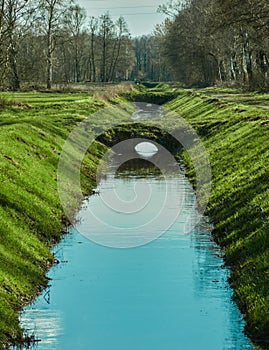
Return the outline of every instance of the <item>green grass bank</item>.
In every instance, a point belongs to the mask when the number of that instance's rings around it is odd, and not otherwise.
[[[234,297],[245,317],[246,323],[246,331],[254,341],[263,342],[267,349],[269,346],[269,324],[269,172],[268,168],[269,160],[269,111],[252,105],[241,104],[237,101],[229,102],[226,95],[224,99],[210,96],[207,91],[183,91],[179,92],[179,96],[165,106],[175,111],[182,116],[194,127],[201,138],[208,154],[212,170],[212,191],[207,213],[214,224],[213,236],[225,251],[226,261],[232,268],[230,283],[234,290]],[[260,97],[256,95],[249,96],[252,101]],[[189,170],[190,177],[194,177],[193,171]]]
[[[50,249],[60,238],[63,231],[63,211],[57,191],[57,167],[60,154],[65,141],[71,130],[81,121],[107,104],[104,100],[99,100],[90,93],[72,93],[57,94],[31,92],[33,93],[1,93],[0,124],[0,179],[1,183],[0,196],[0,349],[5,348],[5,344],[20,341],[22,337],[22,331],[19,326],[18,314],[22,307],[36,296],[47,283],[45,273],[54,262]],[[95,183],[95,170],[100,158],[106,150],[105,146],[95,141],[85,158],[82,169],[81,182],[85,194],[90,192]],[[107,115],[103,123],[110,122]]]

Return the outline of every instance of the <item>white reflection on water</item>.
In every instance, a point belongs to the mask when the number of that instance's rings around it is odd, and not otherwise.
[[[52,350],[58,350],[59,340],[60,337],[63,333],[63,328],[62,315],[60,311],[53,309],[43,309],[37,308],[33,305],[27,309],[27,311],[22,313],[20,319],[22,328],[26,330],[26,334],[33,335],[38,333],[37,341],[42,339],[42,344],[48,348]],[[31,348],[35,348],[34,344]]]

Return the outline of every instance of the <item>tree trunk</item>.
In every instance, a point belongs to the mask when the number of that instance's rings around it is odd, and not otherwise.
[[[3,28],[3,26],[5,14],[5,0],[2,0],[1,2],[0,17],[0,41],[1,43]]]
[[[75,79],[77,83],[80,82],[81,78],[80,69],[80,62],[79,57],[78,46],[76,43],[75,54],[75,66],[76,74],[75,72],[76,76]]]
[[[117,51],[115,50],[113,48],[113,53],[111,63],[110,71],[109,76],[111,81],[113,80],[119,56],[121,47],[121,38],[119,38],[117,43],[116,41],[115,44],[114,48],[116,49],[116,45],[117,47]],[[115,51],[116,51],[116,55],[115,56]]]
[[[94,44],[94,40],[95,36],[94,31],[92,31],[91,36],[91,79],[94,83],[96,80],[96,68],[95,61]]]
[[[231,78],[232,80],[236,81],[237,79],[237,75],[235,69],[234,63],[235,61],[234,57],[231,57],[230,60]]]
[[[17,67],[16,56],[16,52],[13,44],[11,42],[8,52],[9,56],[9,60],[11,77],[11,87],[12,91],[16,91],[20,89],[20,82]]]
[[[47,56],[47,89],[51,89],[52,87],[52,52],[50,48],[51,47],[48,47]]]
[[[251,53],[249,49],[249,45],[248,34],[245,32],[241,30],[243,40],[242,61],[242,67],[244,74],[244,80],[245,84],[249,90],[252,90],[253,88],[252,70]]]
[[[107,52],[106,54],[107,49],[106,44],[106,35],[104,30],[103,43],[102,53],[101,70],[101,80],[102,82],[106,82],[106,58]]]
[[[47,89],[49,89],[49,91],[52,87],[52,82],[53,66],[52,62],[53,46],[52,32],[53,12],[53,7],[51,7],[50,10],[50,15],[48,24],[47,39]]]

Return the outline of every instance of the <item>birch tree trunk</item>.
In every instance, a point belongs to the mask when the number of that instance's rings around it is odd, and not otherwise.
[[[90,23],[90,63],[91,81],[96,82],[96,72],[95,53],[95,42],[96,32],[98,24],[98,20],[96,18],[92,17],[91,16]]]
[[[53,70],[51,69],[53,68],[52,61],[53,48],[52,37],[51,27],[51,23],[50,23],[48,28],[47,39],[47,89],[51,89],[52,87]]]

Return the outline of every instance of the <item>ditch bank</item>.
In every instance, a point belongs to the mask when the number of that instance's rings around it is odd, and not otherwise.
[[[234,291],[234,298],[244,316],[246,324],[245,331],[255,343],[269,350],[269,241],[268,237],[269,217],[269,174],[268,170],[269,154],[269,116],[268,111],[258,108],[258,106],[242,104],[211,96],[204,90],[169,89],[166,85],[148,90],[145,94],[142,88],[132,92],[131,99],[135,101],[141,100],[145,102],[162,104],[166,107],[185,119],[196,131],[203,143],[208,154],[212,172],[212,187],[211,196],[206,213],[211,219],[214,224],[213,237],[225,253],[226,264],[231,267],[230,284]],[[182,151],[180,155],[183,159],[187,168],[187,172],[195,187],[195,174],[191,161],[186,152]],[[175,130],[177,126],[176,117],[168,117],[162,122],[166,130]]]
[[[212,99],[203,92],[182,90],[180,94],[166,106],[185,118],[196,130],[201,138],[208,153],[212,171],[212,191],[207,213],[214,223],[213,237],[225,252],[226,263],[231,267],[230,283],[234,291],[234,298],[244,316],[246,323],[246,331],[253,341],[268,349],[269,345],[269,243],[268,235],[269,219],[269,174],[268,170],[269,152],[269,118],[268,111],[264,111],[255,107],[222,101],[216,98]],[[188,166],[190,178],[194,179],[194,172],[189,162]],[[190,161],[183,153],[186,163]]]
[[[44,94],[34,93],[3,94],[6,100],[14,99],[20,103],[8,103],[0,111],[0,175],[1,179],[0,204],[0,349],[7,349],[11,344],[29,343],[31,339],[25,338],[19,324],[19,313],[25,305],[31,302],[49,282],[45,274],[51,266],[57,262],[50,250],[61,239],[66,221],[57,191],[57,166],[62,147],[71,130],[88,115],[105,105],[102,101],[97,101],[87,94]],[[84,194],[89,193],[95,184],[95,172],[100,158],[106,150],[105,146],[95,141],[85,158],[81,173],[81,181]]]
[[[0,194],[0,299],[0,349],[7,349],[14,344],[31,344],[35,337],[25,336],[19,324],[19,312],[28,304],[50,283],[46,275],[48,269],[58,261],[51,252],[52,247],[59,242],[69,222],[63,212],[57,189],[57,167],[62,148],[70,132],[77,124],[102,107],[107,107],[109,103],[97,100],[92,96],[86,93],[70,94],[38,93],[27,93],[5,94],[4,99],[15,99],[17,103],[7,103],[0,111],[0,154],[1,180],[2,184]],[[132,128],[124,126],[120,129],[114,128],[106,135],[101,135],[98,142],[94,142],[84,158],[81,170],[81,182],[83,194],[88,195],[95,186],[96,179],[95,174],[99,161],[107,150],[105,143],[109,146],[109,140],[113,143],[130,137],[130,133],[157,141],[176,153],[178,145],[159,129],[146,128],[138,124],[132,124]],[[118,124],[126,122],[126,115],[117,114],[112,116],[107,115],[102,121],[98,121],[98,125],[105,129],[107,124]],[[124,101],[118,97],[110,103],[116,103]],[[92,131],[95,124],[93,119]]]
[[[36,104],[37,95],[21,95],[17,97],[30,106],[27,110],[20,107],[7,107],[1,111],[1,131],[0,135],[2,180],[0,218],[1,231],[0,332],[0,343],[5,350],[5,344],[17,343],[23,340],[23,333],[19,326],[18,317],[20,310],[36,296],[47,285],[48,281],[45,275],[50,266],[56,262],[54,257],[50,252],[51,247],[60,240],[63,232],[63,212],[57,192],[56,176],[58,160],[63,145],[71,129],[88,115],[104,105],[91,99],[88,95],[65,94],[42,97]],[[266,111],[213,99],[201,93],[186,90],[168,91],[163,92],[149,91],[143,102],[162,103],[182,116],[194,127],[200,136],[208,153],[213,173],[212,193],[207,212],[214,223],[213,237],[225,251],[226,261],[232,268],[230,283],[234,290],[234,297],[245,317],[246,323],[246,330],[253,340],[267,347],[269,328],[269,248],[267,232],[269,215],[267,166],[269,157],[268,125]],[[99,137],[99,142],[94,143],[83,163],[82,172],[82,185],[85,194],[90,192],[95,184],[95,173],[98,162],[106,150],[104,143],[109,146],[130,136],[145,137],[161,143],[175,154],[179,146],[160,130],[132,124],[132,130],[124,128],[112,131]],[[176,117],[169,117],[161,122],[167,131],[176,128]],[[187,164],[190,178],[194,181],[194,172],[187,156],[183,151],[181,155]],[[143,91],[134,91],[132,100],[142,101]],[[118,115],[118,122],[124,121],[124,117]],[[151,97],[157,93],[158,98]]]

